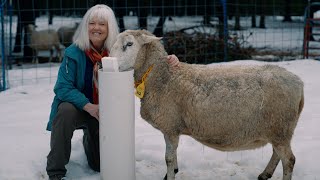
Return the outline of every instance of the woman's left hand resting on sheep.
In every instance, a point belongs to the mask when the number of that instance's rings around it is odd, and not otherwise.
[[[54,88],[55,96],[51,108],[50,118],[47,126],[47,130],[52,131],[50,142],[51,149],[47,157],[47,165],[46,169],[50,180],[65,177],[66,173],[65,162],[69,162],[71,149],[71,140],[73,132],[78,128],[84,128],[83,143],[88,162],[90,168],[96,171],[100,171],[99,142],[99,112],[98,91],[96,82],[98,81],[98,65],[101,61],[101,57],[109,56],[109,51],[114,43],[119,32],[116,19],[111,8],[105,5],[101,4],[92,7],[88,10],[74,35],[74,43],[65,49],[64,57],[59,70],[57,80]],[[178,58],[174,55],[169,55],[166,60],[171,67],[176,67],[180,64]]]
[[[179,67],[179,62],[180,64],[178,57],[177,59],[176,55],[172,54],[173,55],[168,55],[167,57],[167,61],[171,67],[175,68]]]

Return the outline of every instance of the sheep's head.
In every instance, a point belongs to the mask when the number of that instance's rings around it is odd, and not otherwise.
[[[29,33],[33,33],[31,32],[35,31],[36,26],[32,24],[28,24],[27,28],[27,32]]]
[[[149,32],[148,32],[144,30],[128,30],[119,34],[115,43],[112,48],[110,52],[110,56],[113,57],[117,57],[119,66],[119,70],[122,71],[128,70],[134,68],[138,54],[140,50],[144,45],[156,40],[160,40],[161,38],[156,37]]]

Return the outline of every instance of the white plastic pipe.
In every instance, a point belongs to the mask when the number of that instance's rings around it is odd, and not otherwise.
[[[99,111],[100,149],[100,170],[101,180],[135,180],[135,122],[134,124],[135,116],[134,111],[135,107],[134,98],[134,93],[133,70],[122,72],[110,72],[99,70],[98,74],[99,80]]]

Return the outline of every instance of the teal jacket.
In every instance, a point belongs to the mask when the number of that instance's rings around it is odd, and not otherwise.
[[[55,96],[52,103],[51,107],[51,111],[48,124],[47,125],[47,130],[51,132],[52,124],[53,120],[56,115],[58,106],[62,102],[69,102],[76,106],[78,109],[82,110],[83,108],[89,101],[82,92],[85,84],[84,79],[85,79],[86,57],[85,52],[83,51],[73,44],[68,47],[65,51],[63,60],[59,69],[57,80],[54,89]]]

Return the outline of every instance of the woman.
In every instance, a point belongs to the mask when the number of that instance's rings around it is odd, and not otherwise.
[[[74,43],[65,50],[64,58],[61,64],[58,74],[57,81],[54,88],[55,96],[51,108],[50,119],[47,126],[47,130],[51,131],[51,136],[50,145],[51,149],[47,157],[47,165],[46,169],[50,180],[64,179],[66,172],[65,166],[69,161],[71,150],[71,141],[73,133],[76,129],[82,128],[84,132],[83,139],[84,148],[90,168],[96,171],[100,171],[99,142],[99,113],[97,85],[94,83],[97,79],[98,65],[102,57],[107,56],[110,49],[114,43],[119,32],[117,22],[114,13],[111,8],[105,5],[95,5],[87,11],[74,36]],[[167,59],[168,63],[173,67],[178,67],[179,61],[175,55],[169,55]]]

